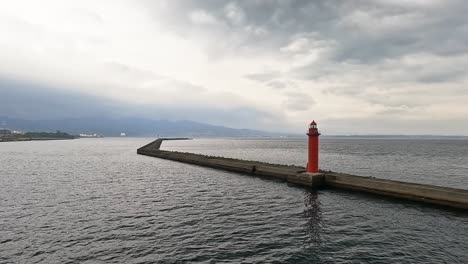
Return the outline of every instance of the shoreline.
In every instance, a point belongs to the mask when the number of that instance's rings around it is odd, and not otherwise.
[[[59,140],[72,140],[77,138],[15,138],[13,139],[2,139],[1,138],[0,143],[7,142],[17,142],[34,141],[42,141]]]

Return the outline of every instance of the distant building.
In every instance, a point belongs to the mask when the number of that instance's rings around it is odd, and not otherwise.
[[[122,137],[125,137],[126,135],[126,133],[122,133],[124,132],[120,133],[121,138]]]
[[[102,137],[102,136],[95,133],[91,134],[81,133],[83,134],[79,134],[80,138],[97,138]]]

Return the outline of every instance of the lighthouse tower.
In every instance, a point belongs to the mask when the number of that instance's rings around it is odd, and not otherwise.
[[[308,134],[307,132],[308,138],[308,161],[306,169],[306,172],[311,173],[318,173],[318,151],[319,143],[318,139],[320,134],[318,131],[317,125],[315,121],[312,121],[312,122],[309,127]]]

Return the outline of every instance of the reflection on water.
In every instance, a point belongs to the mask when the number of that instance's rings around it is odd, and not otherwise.
[[[321,231],[323,223],[322,220],[322,215],[321,206],[317,190],[305,190],[304,195],[304,208],[303,215],[306,220],[305,227],[307,233],[309,237],[309,244],[313,244],[320,245],[321,243]]]

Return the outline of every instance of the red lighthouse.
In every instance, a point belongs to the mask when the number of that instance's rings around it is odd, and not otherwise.
[[[314,121],[313,120],[309,127],[308,133],[307,134],[309,138],[308,139],[308,161],[306,169],[306,172],[311,173],[318,173],[318,155],[319,155],[318,151],[319,143],[318,139],[320,134],[318,131],[316,122]]]

